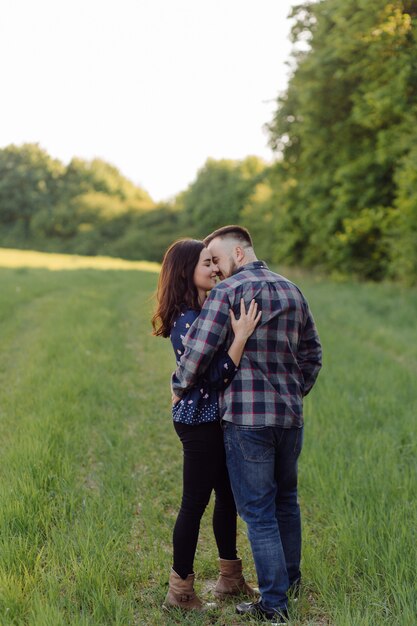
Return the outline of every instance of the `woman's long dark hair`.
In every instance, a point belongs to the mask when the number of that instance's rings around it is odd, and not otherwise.
[[[184,306],[197,310],[201,309],[198,298],[198,292],[193,280],[195,268],[199,260],[201,252],[205,247],[202,241],[191,239],[182,239],[173,243],[166,252],[163,259],[157,290],[157,308],[152,318],[153,334],[157,336],[168,337],[171,331],[172,325]]]

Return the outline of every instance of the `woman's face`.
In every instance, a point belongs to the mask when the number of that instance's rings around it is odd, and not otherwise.
[[[207,248],[203,248],[200,254],[199,260],[195,268],[193,278],[195,286],[200,292],[204,291],[205,292],[210,290],[216,285],[216,278],[218,271],[218,266],[213,263],[212,256],[210,252]]]

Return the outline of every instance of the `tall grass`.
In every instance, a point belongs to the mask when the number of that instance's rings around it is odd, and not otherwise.
[[[181,449],[171,425],[169,379],[174,360],[167,342],[150,336],[149,316],[156,275],[147,271],[97,270],[55,271],[30,268],[0,269],[0,434],[3,448],[0,458],[0,624],[56,625],[107,625],[236,624],[252,623],[235,615],[232,602],[201,616],[162,612],[162,606],[171,560],[171,534],[181,492]],[[414,626],[416,611],[415,584],[416,440],[413,434],[416,414],[417,330],[416,325],[417,293],[386,285],[338,285],[312,279],[298,281],[311,304],[324,345],[325,364],[315,389],[307,399],[305,444],[300,463],[300,497],[303,515],[303,591],[298,604],[291,603],[292,624],[379,625]],[[216,556],[208,512],[205,516],[195,565],[200,593],[209,598],[206,582],[217,578]],[[243,523],[239,525],[239,546],[248,580],[256,581]]]

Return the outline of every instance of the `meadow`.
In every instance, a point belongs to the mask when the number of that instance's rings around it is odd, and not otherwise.
[[[169,341],[151,337],[150,319],[157,276],[154,266],[125,262],[110,269],[105,259],[75,267],[70,257],[17,253],[12,264],[6,250],[0,256],[0,541],[0,625],[71,626],[113,625],[172,626],[176,624],[237,626],[254,622],[234,615],[234,602],[227,602],[201,616],[162,611],[171,561],[171,533],[181,493],[181,448],[171,424],[169,381],[174,359]],[[416,624],[416,535],[417,291],[390,284],[333,283],[320,277],[290,275],[309,299],[324,346],[324,366],[317,384],[305,403],[305,445],[300,461],[300,499],[303,516],[303,587],[298,603],[290,602],[291,626],[412,626]],[[206,599],[217,574],[216,554],[207,510],[196,560],[197,589]],[[239,549],[249,582],[257,583],[243,523],[239,524]]]

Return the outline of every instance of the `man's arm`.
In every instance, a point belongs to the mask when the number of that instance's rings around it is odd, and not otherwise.
[[[194,385],[198,377],[204,373],[218,348],[224,343],[230,327],[230,317],[229,313],[230,305],[226,290],[214,288],[207,299],[199,316],[189,330],[184,340],[185,351],[175,372],[172,377],[172,389],[176,396],[181,397],[190,388]]]
[[[304,381],[304,396],[306,396],[312,388],[316,380],[322,364],[322,350],[319,338],[313,318],[309,310],[307,310],[307,315],[306,322],[303,329],[298,351],[297,360],[303,375]]]

